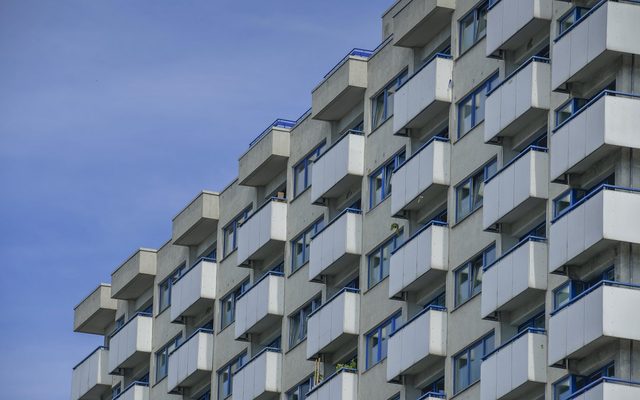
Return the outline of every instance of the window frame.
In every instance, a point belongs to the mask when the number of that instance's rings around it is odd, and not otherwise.
[[[552,385],[553,400],[560,400],[558,393],[558,385],[568,381],[569,392],[562,394],[566,395],[565,399],[571,397],[572,395],[586,387],[592,383],[603,377],[611,377],[615,376],[615,362],[611,361],[602,367],[597,368],[586,375],[568,374],[555,381]],[[610,375],[609,370],[610,368],[614,368]],[[579,377],[582,381],[578,384]]]
[[[369,209],[372,209],[386,200],[391,194],[391,179],[393,172],[401,166],[406,160],[406,149],[403,147],[370,174],[368,178],[369,182]],[[382,183],[380,199],[376,202],[377,198],[376,194],[376,190],[374,190],[374,183],[379,175]]]
[[[482,1],[458,20],[459,48],[459,57],[472,48],[486,36],[487,30],[487,21],[489,5],[489,0],[485,1]],[[468,47],[463,48],[463,39],[464,37],[463,32],[464,22],[469,19],[472,18],[473,34],[473,41],[469,43]],[[484,13],[485,27],[482,35],[478,34],[479,21],[483,11]]]
[[[457,128],[457,139],[459,140],[465,136],[485,120],[485,109],[487,94],[493,87],[499,83],[499,72],[496,71],[466,95],[456,104],[458,121]],[[461,122],[465,119],[462,117],[464,106],[470,99],[471,103],[471,112],[470,125],[466,131],[462,132],[463,125]],[[482,106],[483,112],[482,118],[478,121],[477,111],[478,109],[477,98],[484,90],[484,102]]]
[[[402,326],[400,320],[403,311],[399,310],[383,321],[365,334],[365,370],[368,370],[383,361],[387,357],[388,351],[383,355],[383,347],[380,345],[383,343],[382,336],[383,330],[389,326],[392,330],[386,330],[385,342],[388,344],[389,336]],[[369,348],[371,340],[376,334],[378,337],[378,341],[376,346],[377,360],[374,362],[370,359]]]
[[[306,190],[311,186],[311,171],[310,167],[314,162],[322,153],[322,151],[326,144],[326,140],[323,140],[317,145],[299,161],[293,167],[293,197],[294,199]],[[298,168],[302,167],[304,172],[304,182],[302,187],[298,191]]]
[[[498,171],[497,164],[497,158],[495,157],[486,163],[478,170],[460,182],[455,187],[455,214],[456,224],[475,212],[475,211],[483,206],[483,201],[478,202],[477,199],[474,199],[475,187],[474,183],[482,173],[482,179],[479,181],[482,186],[486,180],[496,175]],[[461,188],[468,184],[469,186],[469,194],[468,199],[469,205],[468,212],[462,216],[460,208],[461,197],[459,192]],[[493,173],[491,173],[491,168],[494,167]],[[482,199],[485,198],[483,194]]]
[[[285,394],[287,400],[292,400],[294,395],[299,397],[297,400],[301,400],[306,399],[306,396],[309,390],[313,389],[314,377],[315,375],[311,374],[299,382],[293,387],[288,390]],[[301,391],[306,383],[308,386],[308,390],[304,393]]]
[[[471,351],[475,349],[478,345],[482,344],[482,354],[478,354],[477,356],[480,360],[496,348],[495,343],[495,331],[492,331],[475,341],[459,352],[454,355],[452,364],[453,370],[453,386],[454,396],[460,393],[480,380],[480,377],[472,382],[471,378],[472,374],[471,365]],[[466,367],[467,371],[467,385],[458,389],[456,379],[457,374],[456,369],[457,360],[464,354],[467,358],[467,363]],[[490,338],[494,341],[489,348],[486,346]],[[481,362],[476,364],[481,366]],[[478,371],[478,376],[480,375],[480,371]]]
[[[555,124],[554,129],[556,129],[562,125],[571,118],[586,105],[590,101],[587,99],[578,97],[574,97],[569,99],[556,108],[554,110],[554,120]],[[571,106],[571,111],[569,116],[565,119],[563,121],[559,121],[559,115],[567,106]]]
[[[486,247],[480,252],[475,255],[454,270],[454,307],[458,307],[464,304],[482,292],[482,280],[483,270],[497,259],[496,252],[496,245],[495,242]],[[459,275],[465,268],[468,272],[468,292],[466,297],[462,298],[458,295],[460,294]],[[474,293],[475,289],[474,283],[478,277],[477,273],[479,273],[480,283],[478,291]],[[474,266],[481,257],[482,262],[479,268],[475,271]],[[493,251],[493,258],[491,261],[488,256]]]
[[[253,208],[253,204],[247,206],[228,223],[223,227],[223,258],[225,258],[236,250],[238,242],[237,243],[238,229],[242,224],[248,217],[250,212]],[[228,238],[227,234],[231,231],[233,233],[232,240],[233,244],[231,248],[228,248]]]
[[[557,22],[558,32],[558,37],[562,35],[566,32],[572,29],[572,27],[576,25],[584,16],[584,15],[590,11],[590,8],[577,6],[575,6],[558,18]],[[574,21],[569,25],[565,28],[563,28],[563,25],[570,17],[574,17]]]
[[[249,277],[247,278],[223,297],[220,300],[220,330],[224,329],[235,322],[235,310],[236,306],[237,298],[248,290],[251,286]],[[225,310],[225,306],[230,299],[232,299],[232,316],[228,322],[225,317],[226,313]]]
[[[306,246],[307,240],[310,244],[311,239],[325,226],[324,216],[317,219],[303,230],[303,231],[290,241],[291,251],[291,274],[304,266],[309,261],[310,245]],[[296,244],[301,241],[302,245],[302,259],[299,265],[297,263]]]
[[[168,372],[169,358],[170,354],[181,344],[182,337],[182,333],[179,333],[166,343],[162,348],[155,352],[155,380],[156,384],[168,376]],[[166,361],[163,368],[162,375],[159,374],[161,364],[158,360],[162,357],[164,357]]]
[[[391,253],[403,243],[404,239],[404,229],[399,229],[398,231],[386,239],[369,253],[367,255],[367,287],[370,289],[386,279],[389,275],[390,265],[387,269],[386,275],[383,267],[384,263],[384,253],[386,248],[389,247],[389,258],[388,262],[390,263]],[[380,260],[379,271],[379,279],[375,281],[372,280],[372,259],[377,256]]]
[[[405,68],[392,79],[380,90],[370,98],[371,104],[371,131],[372,131],[383,125],[389,118],[393,116],[393,109],[389,113],[390,98],[392,98],[394,94],[408,79],[408,68]],[[377,111],[377,101],[382,95],[382,105],[383,109],[379,120],[376,119]]]
[[[309,315],[319,308],[322,304],[322,298],[321,294],[318,294],[293,313],[289,315],[289,337],[288,344],[290,349],[296,346],[300,343],[306,340],[308,331],[307,331]],[[292,333],[293,322],[297,319],[297,330],[298,334],[295,342]],[[299,335],[304,332],[302,336]]]
[[[176,267],[168,277],[158,284],[158,305],[159,309],[158,314],[162,312],[171,306],[171,300],[173,284],[186,272],[186,262],[184,262],[177,267]],[[166,301],[166,304],[163,304],[163,300],[167,300]],[[162,288],[166,285],[166,290]],[[166,293],[166,299],[165,298],[165,291]]]
[[[232,396],[233,392],[233,387],[232,383],[233,379],[233,375],[235,372],[249,361],[248,355],[247,351],[243,351],[226,364],[221,368],[216,371],[218,382],[218,391],[217,396],[218,400],[223,400],[228,398]],[[226,373],[229,378],[227,382],[223,384],[221,381],[222,377]],[[226,389],[229,391],[225,394],[222,393],[221,390],[225,390]]]

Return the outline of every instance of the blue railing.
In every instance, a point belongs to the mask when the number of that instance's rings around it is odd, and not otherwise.
[[[325,378],[319,383],[315,386],[310,389],[307,393],[307,397],[313,392],[318,389],[340,373],[351,373],[356,374],[358,373],[357,369],[347,368],[341,368],[336,371],[327,377]]]
[[[296,122],[291,120],[281,119],[277,119],[272,123],[261,133],[253,140],[249,143],[249,148],[251,148],[261,140],[274,128],[279,128],[290,129],[295,126]]]
[[[415,232],[402,243],[395,248],[395,249],[391,251],[391,256],[398,251],[404,246],[418,236],[423,232],[433,226],[438,226],[447,227],[448,223],[436,220],[430,221]]]
[[[516,69],[508,75],[499,83],[494,87],[490,88],[492,89],[487,92],[487,97],[493,93],[499,88],[510,80],[529,65],[534,62],[539,62],[543,63],[550,64],[550,59],[545,57],[533,56],[530,58]]]
[[[393,332],[389,334],[389,338],[393,336],[407,326],[425,314],[430,311],[440,311],[445,312],[447,311],[446,307],[441,306],[437,305],[429,305],[421,310],[421,311],[408,320],[400,327]]]
[[[319,312],[322,309],[329,304],[335,299],[344,293],[350,293],[359,294],[361,290],[353,288],[346,287],[344,288],[343,288],[328,299],[322,304],[317,308],[310,313],[307,317],[307,319]]]
[[[173,281],[173,285],[174,285],[184,277],[193,269],[202,262],[204,261],[216,263],[216,259],[207,257],[199,257],[188,269],[177,278]]]
[[[138,317],[153,317],[152,313],[146,312],[136,312],[127,322],[120,327],[113,331],[109,336],[111,338],[114,336],[123,329],[131,322]]]
[[[518,333],[506,342],[501,345],[482,357],[482,361],[484,361],[516,341],[526,335],[530,333],[535,334],[540,334],[545,335],[547,330],[540,328],[528,327],[530,328],[525,329]]]
[[[544,152],[548,152],[548,149],[545,147],[533,145],[530,145],[521,152],[515,157],[506,164],[498,171],[493,175],[484,180],[485,185],[493,179],[498,176],[504,171],[523,157],[532,151]]]
[[[323,232],[335,222],[341,218],[344,214],[351,213],[361,215],[363,210],[359,209],[351,208],[346,208],[334,217],[328,224],[323,227],[312,236],[311,239],[313,239],[319,235]]]
[[[397,91],[410,81],[416,76],[425,68],[432,63],[435,59],[439,58],[451,60],[454,58],[451,55],[442,53],[436,53],[427,60],[405,81],[400,85],[397,87],[396,91]]]
[[[587,12],[581,16],[568,28],[561,33],[554,39],[554,43],[558,42],[560,39],[570,32],[577,26],[583,22],[586,18],[592,14],[603,5],[610,0],[602,0],[593,7]]]
[[[316,158],[313,162],[314,164],[318,162],[319,158],[320,159],[332,149],[339,143],[349,135],[351,134],[360,136],[364,136],[364,132],[360,130],[350,129],[341,135],[341,136],[319,155]]]
[[[268,352],[278,353],[282,353],[282,349],[273,347],[266,347],[260,351],[256,354],[249,360],[243,365],[236,370],[233,374],[234,375],[238,374],[239,372],[249,365],[255,360],[264,354]]]
[[[397,171],[405,165],[411,160],[415,157],[424,149],[434,142],[436,141],[443,142],[450,142],[449,138],[435,135],[417,149],[415,151],[410,157],[406,159],[396,167],[395,167],[393,172],[395,173]]]
[[[574,399],[583,394],[587,392],[593,388],[601,384],[605,383],[609,383],[625,385],[632,386],[640,386],[640,382],[634,381],[625,380],[611,377],[602,377],[592,382],[587,385],[569,396],[564,400],[569,400]]]
[[[607,184],[603,184],[593,189],[582,198],[562,211],[562,214],[559,215],[551,220],[551,224],[552,224],[561,219],[583,204],[590,199],[600,192],[604,190],[621,191],[625,192],[640,193],[640,189],[626,187],[616,186]]]
[[[284,198],[276,197],[275,196],[270,198],[258,208],[242,222],[242,226],[243,225],[247,224],[249,220],[267,206],[274,202],[286,203],[288,199]]]
[[[635,289],[640,289],[640,285],[636,284],[618,282],[614,281],[607,280],[603,280],[590,287],[583,292],[571,299],[566,303],[552,311],[549,316],[553,316],[565,308],[575,303],[597,289],[602,286],[610,286]]]
[[[248,288],[242,293],[235,298],[236,303],[237,305],[238,300],[244,296],[266,279],[271,276],[279,277],[283,277],[285,273],[278,271],[269,271],[264,275],[260,278],[260,279],[253,283],[251,287]]]
[[[149,382],[135,381],[131,383],[121,392],[121,393],[111,399],[115,400],[119,398],[125,394],[129,390],[133,387],[138,386],[145,387],[149,387]]]
[[[415,400],[425,400],[429,398],[435,398],[442,399],[446,399],[446,393],[440,392],[431,391],[422,395]]]
[[[108,350],[109,348],[105,346],[99,346],[95,349],[88,355],[79,362],[73,367],[73,371],[74,370],[87,360],[93,355],[100,350]]]
[[[174,353],[198,334],[201,333],[209,334],[213,335],[214,331],[211,329],[203,328],[199,328],[190,335],[187,339],[183,341],[168,354],[170,355]]]
[[[312,108],[307,109],[302,115],[295,120],[295,124],[294,125],[291,129],[295,128],[296,127],[305,119],[309,116],[310,116],[312,112]]]
[[[356,57],[360,57],[368,59],[373,53],[373,51],[365,49],[358,48],[354,48],[333,67],[328,73],[323,76],[324,80],[325,80],[344,64],[346,63],[349,58],[353,56]]]
[[[568,123],[574,119],[597,101],[606,96],[624,97],[640,99],[640,95],[636,94],[629,93],[609,90],[604,90],[590,100],[583,106],[579,110],[574,113],[568,118],[561,123],[556,126],[552,131],[552,134],[559,130]]]
[[[491,10],[491,9],[499,3],[502,1],[500,0],[490,0],[488,6],[487,11]]]
[[[533,235],[529,235],[521,240],[519,242],[504,253],[498,258],[491,263],[483,267],[483,271],[486,271],[514,252],[525,244],[532,241],[537,242],[547,243],[547,239],[546,238]]]

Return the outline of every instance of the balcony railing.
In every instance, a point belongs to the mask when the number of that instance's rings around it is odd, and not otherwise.
[[[278,119],[267,127],[257,138],[252,141],[248,150],[240,157],[238,175],[239,184],[245,186],[263,186],[267,184],[283,171],[286,169],[290,149],[289,148],[290,140],[289,133],[292,127],[295,126],[295,121]]]
[[[243,222],[238,231],[238,264],[242,264],[252,260],[260,260],[276,252],[283,252],[286,239],[286,230],[287,212],[288,204],[285,198],[272,197],[253,213]]]
[[[111,285],[104,284],[100,284],[96,289],[77,305],[74,309],[74,332],[80,332],[104,335],[107,328],[114,321],[117,308],[117,300],[111,297]]]
[[[114,374],[118,373],[121,369],[134,367],[145,360],[152,351],[152,333],[153,319],[152,314],[139,312],[129,319],[126,323],[111,334],[110,341],[110,348],[108,360],[109,373]]]
[[[183,342],[171,352],[169,356],[168,373],[168,389],[170,392],[180,387],[190,387],[206,378],[210,378],[213,367],[213,352],[214,334],[213,330],[201,328],[192,333],[189,338]]]
[[[170,313],[172,322],[177,322],[181,320],[185,317],[192,317],[198,315],[214,304],[216,296],[217,268],[216,260],[209,258],[202,257],[187,271],[176,280],[174,282],[172,288]]]
[[[236,298],[235,338],[240,338],[249,333],[258,333],[281,319],[284,314],[284,273],[272,271],[266,274],[246,291]]]
[[[103,393],[111,388],[112,380],[108,370],[108,348],[101,346],[92,352],[75,366],[72,373],[72,383],[71,396],[72,400],[87,400],[95,398],[100,398]]]
[[[257,354],[244,365],[234,372],[233,377],[233,396],[234,400],[275,399],[277,399],[282,391],[281,386],[282,354],[280,349],[270,348],[265,348]]]
[[[393,34],[395,46],[410,47],[423,47],[434,39],[443,29],[451,24],[451,17],[455,8],[455,0],[410,0],[393,15]]]
[[[194,199],[177,215],[172,219],[172,235],[173,243],[177,245],[198,245],[209,236],[216,233],[219,217],[219,194],[213,192],[203,191]]]
[[[609,377],[603,377],[587,385],[566,398],[566,400],[632,400],[640,398],[640,382],[632,381]]]
[[[331,353],[350,340],[356,340],[359,333],[359,326],[360,294],[359,289],[344,288],[311,313],[308,317],[307,326],[307,350],[306,354],[308,359],[314,358],[318,353]]]
[[[155,279],[156,271],[156,250],[142,248],[138,250],[126,261],[111,274],[111,297],[115,299],[130,300],[135,299],[142,295],[146,290],[152,287]]]
[[[354,369],[342,368],[325,378],[308,392],[306,396],[306,400],[357,400],[358,388],[358,371]]]
[[[135,381],[130,384],[118,395],[112,398],[112,400],[149,400],[149,384],[150,383],[146,382]]]

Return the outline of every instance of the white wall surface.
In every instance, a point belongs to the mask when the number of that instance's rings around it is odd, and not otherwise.
[[[168,369],[168,390],[172,390],[181,385],[189,378],[199,372],[203,372],[212,371],[213,365],[213,333],[199,332],[190,338],[188,342],[184,343],[176,350],[170,354]]]
[[[122,366],[126,367],[126,361],[137,353],[150,353],[152,350],[152,332],[153,318],[149,316],[143,316],[139,315],[130,321],[111,338],[109,346],[109,371],[113,371]]]
[[[72,383],[71,400],[77,400],[81,398],[91,390],[96,388],[96,386],[100,385],[106,388],[111,386],[112,382],[112,378],[108,373],[108,350],[104,348],[100,348],[94,352],[85,360],[72,371]]]
[[[551,20],[553,12],[552,0],[508,0],[506,1],[501,1],[489,10],[487,18],[487,36],[486,53],[488,57],[505,44],[509,40],[528,24],[535,19]]]
[[[359,256],[362,252],[362,215],[358,213],[346,212],[312,239],[310,247],[309,276],[310,280],[314,279],[321,274],[327,273],[327,270],[347,255]]]
[[[243,263],[249,259],[266,245],[275,241],[286,242],[287,202],[283,201],[270,200],[268,205],[259,210],[240,226],[238,233],[238,263]]]
[[[249,289],[236,303],[235,333],[236,339],[249,332],[260,322],[269,316],[282,316],[284,312],[284,276],[269,275]]]
[[[209,300],[212,304],[216,297],[216,285],[217,265],[214,261],[201,260],[173,285],[171,295],[171,308],[170,306],[171,320],[174,321],[184,315],[191,315],[187,310],[201,300]]]
[[[243,368],[233,375],[233,400],[252,400],[268,393],[280,393],[282,390],[280,386],[282,366],[282,353],[267,351],[253,359]]]
[[[307,340],[306,345],[307,350],[306,354],[309,359],[321,352],[334,341],[347,335],[359,335],[360,294],[349,291],[344,291],[312,315],[307,322]]]
[[[343,138],[339,142],[320,157],[313,165],[312,172],[311,201],[314,202],[324,197],[334,197],[337,193],[342,183],[346,184],[350,180],[360,179],[364,174],[364,154],[365,140],[363,135],[349,134]]]

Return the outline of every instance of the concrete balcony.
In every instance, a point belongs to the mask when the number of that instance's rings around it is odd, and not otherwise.
[[[407,211],[420,209],[428,204],[436,197],[441,196],[444,200],[450,181],[450,144],[448,139],[435,136],[394,171],[391,180],[392,189],[391,196],[391,215],[400,215]]]
[[[549,344],[548,361],[549,365],[553,365],[566,358],[580,358],[592,353],[596,349],[605,344],[619,339],[640,340],[640,319],[631,317],[637,314],[637,306],[640,302],[640,286],[607,281],[603,281],[584,292],[559,309],[551,313],[549,321]]]
[[[249,150],[242,155],[239,160],[238,180],[240,185],[257,187],[266,185],[286,169],[289,153],[289,135],[291,128],[295,125],[295,121],[277,119],[255,139],[250,144]]]
[[[172,219],[172,238],[173,244],[178,245],[191,246],[199,244],[209,236],[216,233],[219,219],[219,194],[207,191],[203,191],[177,215]]]
[[[282,391],[281,386],[282,354],[279,349],[266,348],[255,356],[246,364],[235,372],[233,376],[233,400],[256,400],[278,399]]]
[[[358,386],[358,374],[357,370],[343,368],[337,371],[333,374],[329,376],[311,389],[306,396],[306,400],[357,400]]]
[[[199,329],[192,334],[188,339],[180,344],[176,349],[172,351],[169,357],[167,386],[169,392],[173,391],[179,387],[191,387],[200,382],[211,378],[211,372],[213,369],[213,353],[214,335],[213,331],[206,329]]]
[[[541,329],[531,328],[522,332],[483,358],[481,369],[481,400],[502,400],[528,398],[534,395],[542,395],[547,381],[547,360],[545,331]]]
[[[487,29],[486,56],[492,56],[500,50],[515,50],[526,45],[531,38],[544,29],[548,30],[553,14],[552,0],[510,0],[502,1],[498,0],[491,5],[487,17]]]
[[[640,230],[636,228],[640,225],[640,193],[635,189],[629,189],[606,185],[603,186],[589,194],[551,222],[549,238],[549,272],[554,273],[566,265],[579,265],[587,261],[598,253],[615,246],[621,242],[640,244]]]
[[[336,198],[343,194],[355,186],[360,187],[362,179],[364,175],[364,155],[365,139],[363,133],[359,131],[350,130],[335,142],[323,153],[314,161],[312,171],[311,200],[314,203],[322,203],[324,198]]]
[[[117,396],[111,400],[150,400],[149,389],[149,384],[145,382],[134,382],[129,385]]]
[[[286,241],[287,217],[287,200],[273,197],[249,216],[240,227],[238,231],[238,252],[237,261],[239,265],[247,263],[254,260],[261,260],[268,256],[278,252],[284,253],[284,246]]]
[[[344,288],[321,306],[309,315],[307,326],[307,337],[306,354],[308,359],[315,358],[318,354],[325,353],[331,353],[337,350],[346,343],[357,340],[359,330],[360,292],[356,289]]]
[[[446,223],[434,221],[419,230],[392,252],[390,262],[389,285],[389,298],[396,298],[403,292],[419,292],[434,283],[444,279],[449,266],[448,257],[449,229]]]
[[[364,100],[364,95],[367,85],[367,60],[371,56],[372,52],[368,50],[360,49],[353,49],[326,75],[321,83],[312,90],[312,118],[320,120],[333,121],[339,120],[347,114],[352,109]]]
[[[551,70],[548,58],[533,57],[509,75],[499,84],[488,93],[485,105],[486,114],[484,136],[485,143],[494,142],[501,137],[512,137],[516,136],[536,121],[545,122],[550,108],[550,91],[549,86]],[[506,0],[497,4],[510,3],[512,0]]]
[[[447,354],[447,312],[444,307],[436,306],[429,306],[408,321],[401,327],[391,334],[388,341],[387,372],[387,381],[393,381],[404,375],[416,375],[432,366],[437,362],[443,362]]]
[[[97,288],[77,305],[74,309],[74,332],[78,332],[103,335],[108,326],[114,322],[117,308],[117,300],[111,297],[111,285],[105,284],[100,284]]]
[[[359,267],[359,259],[362,253],[361,237],[362,235],[362,212],[359,210],[349,209],[345,209],[313,237],[310,246],[309,279],[314,280],[320,277],[320,275],[335,275],[351,265],[356,268]]]
[[[552,48],[552,91],[565,83],[578,81],[583,82],[597,78],[598,71],[607,65],[611,65],[623,54],[640,54],[640,42],[628,38],[640,36],[640,26],[637,22],[640,18],[640,7],[628,2],[606,1],[595,6],[576,23],[555,39]]]
[[[613,378],[603,377],[573,394],[570,400],[635,400],[640,398],[640,385],[638,382],[634,382]]]
[[[134,367],[145,361],[149,362],[149,356],[152,351],[152,334],[153,318],[151,314],[143,313],[137,313],[126,323],[112,334],[110,340],[110,348],[108,360],[108,370],[110,374],[119,374],[122,369]]]
[[[484,318],[492,316],[497,312],[516,310],[528,304],[533,304],[544,299],[544,294],[547,288],[547,256],[548,252],[546,238],[528,237],[509,250],[483,271],[483,278],[481,300],[481,316]]]
[[[393,130],[397,133],[407,128],[417,128],[425,126],[434,115],[448,110],[452,100],[452,81],[453,61],[451,55],[437,54],[413,74],[395,93],[393,109],[394,114],[393,123]]]
[[[111,274],[111,297],[115,299],[129,300],[133,300],[140,296],[147,290],[153,286],[156,273],[156,250],[142,248],[138,250],[126,261]]]
[[[214,306],[216,296],[217,270],[217,265],[215,260],[207,258],[201,258],[186,272],[177,279],[173,284],[172,288],[170,313],[172,322],[182,322],[185,317],[194,317],[206,312],[207,309]]]
[[[620,148],[640,148],[640,137],[636,134],[636,130],[640,123],[640,96],[623,94],[618,92],[604,91],[589,102],[570,118],[554,129],[551,139],[550,179],[555,180],[567,173],[582,173],[613,151]]]
[[[73,368],[72,379],[71,400],[83,400],[100,399],[103,394],[111,389],[112,379],[108,371],[108,349],[102,346],[100,346]]]
[[[530,146],[507,164],[492,177],[485,181],[483,223],[483,228],[487,229],[497,224],[512,223],[517,221],[535,209],[543,209],[548,199],[548,154],[546,148]]]
[[[394,45],[404,47],[422,47],[434,39],[439,32],[451,24],[451,19],[455,6],[455,0],[411,0],[393,16],[393,29]]]
[[[236,339],[244,337],[248,334],[259,333],[281,320],[284,314],[284,277],[282,273],[278,272],[269,272],[244,293],[236,299],[235,337]]]

